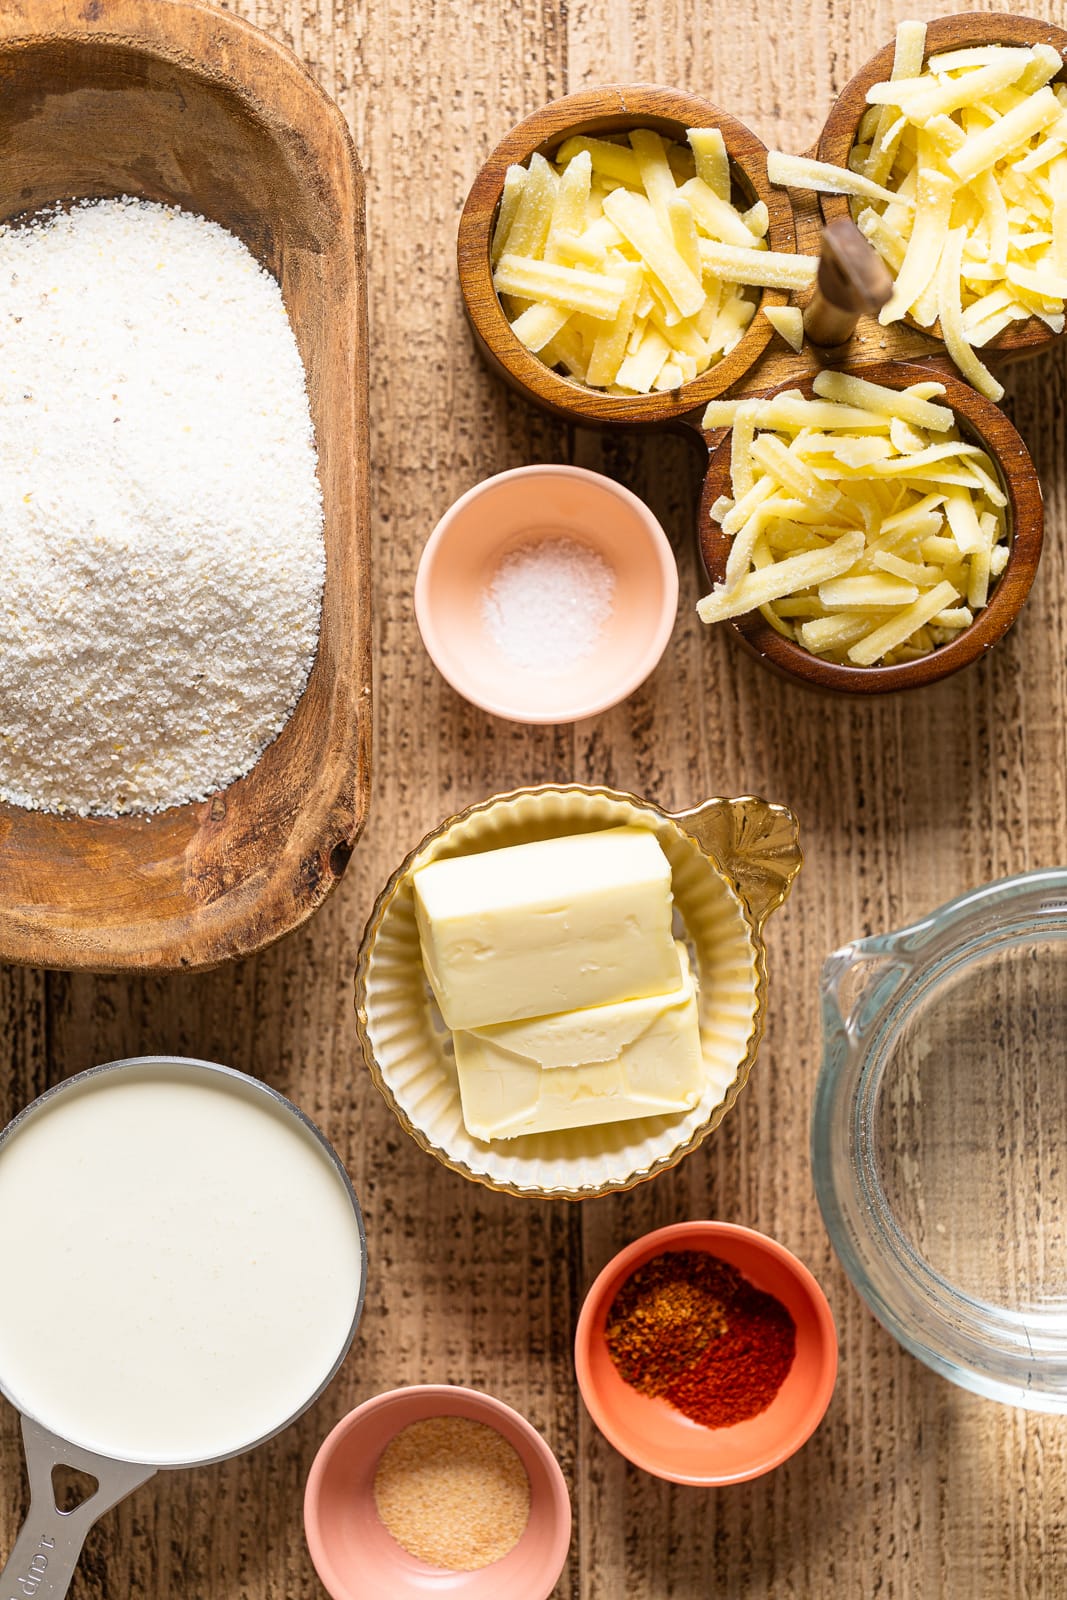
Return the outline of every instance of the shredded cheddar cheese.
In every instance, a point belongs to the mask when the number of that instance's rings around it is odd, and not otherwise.
[[[716,128],[688,130],[689,148],[668,142],[654,130],[637,128],[624,141],[578,135],[563,142],[552,163],[539,153],[507,171],[490,251],[496,289],[514,332],[529,351],[584,384],[614,394],[648,393],[680,387],[720,360],[739,342],[755,314],[760,286],[789,290],[814,284],[816,260],[768,250],[769,211],[761,201],[743,211],[733,203],[729,163],[721,132]],[[782,323],[796,339],[799,311]]]
[[[975,353],[1013,323],[1038,316],[1055,332],[1063,331],[1067,284],[1067,86],[1053,81],[1064,65],[1058,51],[1045,43],[1029,47],[979,46],[925,58],[925,24],[909,20],[898,29],[892,76],[868,90],[868,107],[846,169],[771,152],[767,167],[773,182],[849,196],[857,226],[896,275],[895,293],[879,315],[884,325],[908,316],[925,328],[938,321],[948,351],[967,380],[996,401],[1003,387]]]
[[[723,580],[696,608],[705,623],[721,621],[758,609],[779,633],[826,659],[849,665],[895,664],[920,657],[957,637],[987,602],[990,588],[1008,561],[1006,498],[989,455],[960,437],[951,408],[937,403],[944,386],[922,382],[900,392],[839,371],[823,370],[814,381],[815,399],[788,390],[764,400],[712,401],[704,416],[704,428],[731,426],[731,495],[716,500],[710,514],[732,540]]]

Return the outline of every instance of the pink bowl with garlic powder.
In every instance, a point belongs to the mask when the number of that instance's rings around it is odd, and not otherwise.
[[[381,1393],[345,1416],[325,1439],[314,1460],[305,1490],[304,1515],[306,1538],[316,1571],[332,1600],[526,1600],[548,1600],[561,1574],[570,1544],[571,1506],[563,1474],[550,1448],[531,1424],[505,1403],[478,1391],[452,1385],[418,1385]],[[430,1567],[405,1551],[392,1537],[376,1514],[373,1480],[383,1450],[402,1429],[413,1423],[440,1416],[459,1416],[493,1427],[518,1453],[530,1483],[530,1519],[516,1546],[500,1560],[471,1572]]]
[[[415,616],[427,651],[446,681],[470,702],[499,717],[528,723],[565,723],[596,715],[628,697],[656,667],[671,635],[678,605],[678,574],[671,546],[659,522],[637,496],[605,476],[575,466],[533,465],[501,473],[477,485],[455,502],[440,520],[423,550],[415,587]],[[514,606],[517,557],[562,540],[557,572],[546,556],[543,577],[563,590],[580,577],[583,565],[572,547],[581,546],[585,568],[606,580],[584,601],[575,588],[575,610],[586,604],[591,649],[554,667],[555,620],[572,640],[576,629],[559,612],[545,621],[543,658],[529,664],[515,658],[529,647],[529,638],[516,639],[515,651],[501,641],[500,612],[492,624],[485,615],[486,597],[506,573]],[[540,593],[530,592],[531,609],[546,603],[543,581]],[[598,623],[596,610],[609,613]]]

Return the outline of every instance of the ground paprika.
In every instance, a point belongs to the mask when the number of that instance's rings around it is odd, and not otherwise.
[[[773,1296],[752,1286],[733,1265],[703,1251],[672,1251],[653,1258],[624,1282],[609,1311],[604,1334],[609,1352],[623,1379],[640,1392],[666,1400],[693,1420],[708,1427],[728,1426],[755,1416],[770,1404],[787,1374],[795,1356],[795,1324],[788,1310]]]

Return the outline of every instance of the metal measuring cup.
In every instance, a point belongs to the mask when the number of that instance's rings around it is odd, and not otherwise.
[[[97,1519],[159,1470],[207,1465],[254,1448],[285,1428],[315,1401],[337,1371],[349,1350],[363,1308],[366,1268],[366,1236],[359,1204],[346,1170],[327,1139],[302,1111],[266,1084],[228,1067],[188,1058],[159,1056],[126,1059],[89,1069],[52,1088],[26,1107],[0,1134],[0,1160],[14,1136],[62,1097],[72,1094],[88,1082],[156,1066],[229,1080],[252,1100],[266,1101],[286,1120],[291,1120],[316,1142],[333,1167],[352,1208],[360,1262],[350,1327],[333,1361],[292,1413],[254,1439],[222,1454],[188,1455],[145,1463],[99,1454],[65,1440],[21,1407],[22,1432],[31,1496],[28,1514],[0,1577],[1,1600],[61,1600],[68,1590],[87,1533]],[[55,1503],[52,1473],[57,1466],[66,1466],[95,1478],[98,1488],[71,1511],[62,1511]],[[18,1407],[19,1402],[0,1363],[0,1391]],[[33,1193],[26,1194],[26,1209],[34,1204]],[[17,1314],[10,1299],[5,1314]]]

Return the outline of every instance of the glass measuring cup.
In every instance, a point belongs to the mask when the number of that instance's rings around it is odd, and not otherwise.
[[[822,979],[824,1050],[813,1115],[812,1156],[816,1190],[831,1239],[861,1297],[900,1343],[936,1371],[979,1394],[1036,1410],[1067,1412],[1067,1002],[1067,869],[1051,869],[994,882],[962,896],[904,930],[855,942],[829,956]]]

